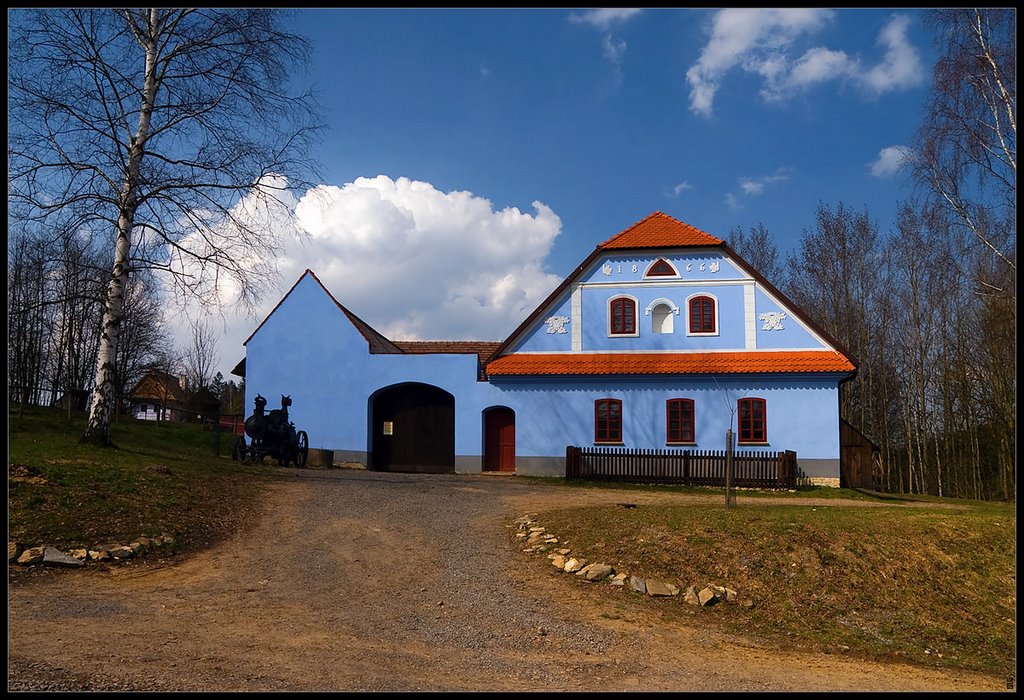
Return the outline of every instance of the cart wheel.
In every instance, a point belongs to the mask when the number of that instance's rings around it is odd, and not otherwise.
[[[295,464],[299,467],[303,467],[306,465],[308,457],[308,438],[305,431],[299,431],[297,435],[297,452],[295,458]]]

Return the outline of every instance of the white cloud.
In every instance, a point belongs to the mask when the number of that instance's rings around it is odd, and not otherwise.
[[[573,23],[592,26],[606,33],[602,39],[602,50],[606,60],[611,64],[614,83],[618,86],[623,80],[622,63],[627,44],[624,40],[615,38],[609,30],[614,25],[624,23],[643,11],[636,8],[626,8],[624,9],[597,9],[571,14],[568,19]]]
[[[711,37],[697,61],[687,72],[686,76],[691,88],[691,109],[699,114],[710,115],[715,94],[724,75],[737,65],[742,65],[745,70],[770,75],[781,68],[779,57],[800,34],[816,30],[832,18],[834,11],[808,8],[790,9],[749,9],[731,8],[718,11],[712,19]]]
[[[534,216],[511,206],[496,212],[490,201],[465,191],[441,192],[428,183],[381,175],[374,178],[360,178],[342,187],[322,186],[304,196],[296,208],[296,217],[311,237],[304,263],[295,267],[296,277],[306,265],[314,268],[319,278],[346,306],[387,336],[398,339],[461,339],[502,340],[562,279],[543,271],[543,262],[561,228],[561,220],[542,202],[533,202]]]
[[[572,23],[589,25],[606,32],[612,25],[622,23],[642,12],[639,8],[625,8],[623,9],[594,9],[571,14],[569,18]]]
[[[908,161],[910,156],[910,152],[908,148],[904,146],[892,146],[881,149],[876,160],[870,163],[870,168],[871,174],[877,177],[885,177],[893,175],[901,169]]]
[[[787,181],[789,177],[788,171],[784,168],[781,168],[773,174],[764,176],[757,178],[742,177],[738,178],[738,183],[744,194],[749,195],[760,195],[763,191],[766,185],[774,184]]]
[[[690,100],[692,112],[711,116],[714,98],[727,72],[736,67],[763,78],[762,98],[771,101],[784,100],[799,91],[830,81],[849,81],[873,98],[891,90],[902,89],[919,84],[926,78],[918,52],[907,40],[908,16],[894,15],[880,32],[877,43],[885,48],[885,54],[878,64],[869,68],[863,68],[861,59],[846,52],[815,46],[796,58],[790,56],[794,42],[801,36],[818,30],[835,16],[832,10],[803,9],[775,10],[747,9],[728,9],[717,12],[712,21],[711,37],[698,60],[687,72],[687,80],[691,87]]]
[[[878,95],[890,90],[898,89],[919,84],[925,81],[926,75],[921,61],[916,50],[909,42],[906,35],[910,19],[905,16],[894,16],[892,20],[884,27],[879,36],[878,43],[887,48],[882,62],[859,77],[864,87]]]
[[[673,188],[671,196],[675,197],[679,196],[683,192],[688,190],[692,190],[695,188],[686,181],[682,181]]]
[[[625,41],[613,38],[611,34],[606,34],[602,40],[602,47],[605,57],[612,66],[613,72],[613,77],[616,84],[620,84],[623,78],[621,64],[627,45]]]

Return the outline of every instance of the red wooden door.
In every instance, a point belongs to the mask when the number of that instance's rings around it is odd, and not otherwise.
[[[485,415],[484,471],[515,472],[515,415],[513,410],[503,407],[488,410]]]

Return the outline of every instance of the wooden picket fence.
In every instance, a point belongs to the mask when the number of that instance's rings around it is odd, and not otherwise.
[[[572,479],[637,483],[725,486],[725,451],[699,450],[637,449],[566,446],[566,478]],[[737,487],[768,488],[795,488],[797,472],[796,452],[787,450],[778,452],[746,451],[734,451],[732,484]]]

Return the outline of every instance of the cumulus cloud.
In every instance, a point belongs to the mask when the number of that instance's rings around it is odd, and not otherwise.
[[[909,160],[910,152],[908,148],[904,146],[890,146],[880,150],[878,156],[873,162],[869,164],[871,174],[876,177],[887,177],[893,175],[901,169]]]
[[[692,111],[710,116],[715,95],[725,74],[738,65],[749,71],[769,76],[782,69],[782,55],[799,35],[819,29],[835,14],[832,10],[807,8],[787,9],[753,9],[732,8],[717,11],[711,22],[711,37],[697,61],[687,72],[686,76],[691,88],[690,98]]]
[[[624,8],[622,9],[594,9],[571,14],[569,20],[574,23],[592,26],[602,31],[607,31],[612,25],[623,23],[643,11],[637,8]]]
[[[260,308],[253,314],[227,311],[220,320],[223,333],[218,347],[226,374],[244,354],[243,342],[307,268],[312,269],[336,299],[383,334],[396,340],[503,340],[563,278],[544,271],[544,262],[561,228],[561,220],[547,205],[535,200],[532,214],[513,207],[495,208],[489,200],[467,191],[442,192],[427,182],[378,175],[337,186],[319,185],[274,213],[276,225],[289,232],[282,240],[283,248],[277,262],[280,283],[270,286]],[[187,322],[183,316],[174,335],[181,345],[188,338]]]
[[[374,178],[360,178],[341,187],[323,185],[299,200],[295,212],[300,225],[311,235],[295,274],[308,265],[343,304],[387,336],[396,339],[503,339],[562,279],[543,270],[543,263],[562,225],[558,216],[545,204],[534,201],[534,215],[510,206],[496,211],[489,200],[465,191],[441,192],[429,183],[381,175]]]
[[[926,78],[922,62],[916,50],[909,42],[906,35],[910,20],[907,16],[895,16],[880,33],[878,43],[885,47],[885,55],[882,62],[863,73],[860,77],[860,82],[868,89],[876,94],[922,83]]]
[[[877,42],[884,50],[884,57],[875,66],[865,67],[859,57],[824,47],[814,47],[795,57],[793,45],[800,37],[817,31],[836,16],[834,10],[806,9],[727,9],[716,12],[711,24],[711,35],[698,60],[687,72],[691,110],[705,116],[711,116],[714,99],[727,73],[737,67],[763,78],[762,97],[768,101],[782,101],[802,90],[830,81],[850,82],[870,97],[920,84],[926,77],[918,52],[906,37],[910,18],[895,14],[881,30]]]

